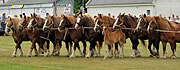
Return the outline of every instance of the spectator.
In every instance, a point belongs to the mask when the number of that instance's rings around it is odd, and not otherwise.
[[[170,15],[168,18],[169,21],[172,21]]]
[[[108,16],[111,17],[111,15],[112,14],[108,13]]]
[[[162,17],[162,14],[158,15],[161,17]]]
[[[49,13],[46,13],[46,17],[45,18],[49,17],[50,16]]]
[[[7,18],[6,19],[6,15],[7,14],[3,13],[1,18],[0,19],[0,23],[3,31],[4,30],[5,30],[6,25],[5,22]]]
[[[179,16],[176,16],[176,22],[180,23]]]
[[[115,16],[114,15],[111,17],[115,19]]]
[[[174,14],[172,14],[172,17],[171,19],[174,23],[176,20]]]
[[[16,15],[14,15],[14,17],[19,17]]]

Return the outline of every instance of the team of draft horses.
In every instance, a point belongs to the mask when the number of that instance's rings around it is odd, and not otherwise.
[[[137,47],[139,43],[138,39],[139,40],[145,45],[145,41],[143,40],[148,40],[148,48],[150,53],[150,57],[155,57],[159,58],[159,44],[161,40],[163,47],[163,54],[160,58],[166,58],[166,43],[170,43],[172,54],[171,58],[175,58],[177,57],[176,52],[176,43],[180,41],[180,33],[178,32],[180,29],[180,24],[173,22],[167,20],[167,19],[163,18],[160,16],[147,16],[144,14],[142,15],[138,18],[133,17],[129,15],[122,14],[120,13],[117,17],[116,19],[100,14],[94,18],[91,16],[87,14],[78,13],[77,16],[64,16],[62,13],[61,17],[53,16],[49,16],[45,18],[45,19],[38,16],[34,13],[30,16],[26,16],[26,14],[24,13],[20,15],[20,18],[15,17],[13,18],[8,18],[6,21],[6,27],[5,31],[7,34],[11,30],[13,31],[12,36],[16,44],[15,49],[12,55],[12,57],[16,57],[17,55],[17,51],[19,48],[20,52],[20,56],[23,56],[23,51],[21,48],[21,43],[24,41],[31,41],[31,45],[29,53],[27,56],[30,57],[32,56],[32,53],[33,49],[35,52],[34,56],[38,56],[40,54],[44,54],[44,56],[50,56],[49,45],[51,41],[53,44],[52,56],[59,56],[60,54],[60,50],[62,46],[62,41],[64,41],[66,46],[67,52],[67,56],[70,57],[75,57],[75,52],[77,48],[81,56],[86,56],[84,57],[88,58],[92,56],[101,56],[101,49],[103,45],[105,48],[105,52],[104,59],[114,57],[124,58],[124,44],[126,43],[126,39],[129,38],[132,44],[132,48],[133,50],[131,55],[129,56],[133,57],[137,57],[141,56],[140,52]],[[90,44],[88,51],[86,51],[86,42],[89,42]],[[80,47],[79,42],[82,42],[83,47],[83,51],[81,51]],[[37,43],[39,47],[38,51],[36,47],[36,42]],[[151,46],[153,43],[153,51],[151,47]],[[113,44],[115,47],[114,52],[113,49]],[[120,45],[120,52],[118,49]],[[168,32],[168,31],[172,31],[173,32]]]

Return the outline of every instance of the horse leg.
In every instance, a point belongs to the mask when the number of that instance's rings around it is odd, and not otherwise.
[[[20,55],[21,58],[23,56],[23,52],[21,46],[22,45],[19,45]]]
[[[75,53],[78,42],[74,42],[74,47],[72,47],[72,55],[71,53],[70,58],[74,58],[75,57]],[[74,48],[74,49],[73,50],[73,48]]]
[[[119,44],[121,49],[119,56],[119,58],[123,58],[124,56],[124,44],[120,42]]]
[[[93,46],[93,42],[90,41],[90,45],[88,55],[87,54],[86,58],[92,57],[91,56],[93,53],[93,48],[94,50]],[[95,44],[96,44],[96,43],[95,42]]]
[[[152,40],[147,41],[149,42],[148,47],[149,53],[150,51],[150,56],[148,57],[153,57],[154,55],[153,51],[151,50]]]
[[[167,42],[163,41],[161,41],[163,46],[163,54],[162,58],[166,58],[166,46]]]
[[[115,47],[114,56],[117,57],[119,56],[118,43],[120,42],[116,43],[115,42]]]
[[[16,40],[16,44],[15,49],[12,55],[12,57],[16,57],[17,55],[17,51],[20,45],[20,44],[19,40],[18,43]]]
[[[48,57],[50,53],[49,48],[50,41],[45,41],[46,47],[46,54],[43,56]]]
[[[83,48],[84,57],[86,54],[86,49],[87,45],[85,41],[82,41],[84,49]]]
[[[155,46],[157,52],[156,53],[156,57],[159,58],[159,46],[160,40],[156,40],[153,45]]]
[[[111,44],[110,47],[110,58],[115,58],[113,52],[113,44]]]
[[[98,42],[99,44],[98,51],[98,55],[96,56],[101,56],[101,50],[103,42],[104,41],[100,41]]]
[[[105,52],[104,59],[105,59],[109,56],[107,56],[109,49],[109,48],[108,44],[105,43],[104,45],[106,49],[105,48]]]
[[[32,57],[32,53],[33,49],[35,46],[35,39],[32,40],[32,46],[31,44],[29,55],[28,53],[27,57]]]
[[[84,56],[84,55],[81,50],[79,44],[80,43],[77,43],[77,47],[81,57]]]
[[[174,41],[170,41],[171,48],[172,52],[171,58],[176,58],[175,51],[175,43],[174,45],[175,42]]]
[[[56,47],[57,51],[55,54],[57,56],[61,55],[60,54],[60,50],[62,46],[62,41],[59,40],[58,42],[58,46]]]
[[[133,45],[132,47],[133,51],[131,55],[129,56],[132,57],[136,57],[141,56],[139,50],[138,51],[137,47],[139,43],[139,42],[140,41],[136,40],[131,39],[131,41]],[[137,54],[138,52],[138,56]]]
[[[65,41],[67,51],[67,55],[65,56],[69,57],[70,56],[69,47],[68,41]]]
[[[176,47],[176,41],[174,44],[175,55],[177,58]]]
[[[72,45],[73,45],[72,41],[69,41],[70,49],[70,56],[72,53]]]
[[[57,43],[57,39],[55,39],[53,47],[53,50],[51,55],[54,56],[55,56],[56,49]]]

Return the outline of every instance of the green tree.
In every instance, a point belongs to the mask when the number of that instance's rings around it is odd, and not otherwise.
[[[84,8],[86,4],[88,1],[89,0],[74,0],[74,13],[76,14],[79,10],[82,5],[83,5],[83,1],[84,1]]]

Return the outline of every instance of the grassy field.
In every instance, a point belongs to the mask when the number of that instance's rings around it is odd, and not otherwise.
[[[125,58],[122,59],[118,58],[112,59],[110,58],[106,60],[103,60],[103,57],[101,57],[95,58],[95,57],[87,59],[83,57],[70,58],[66,57],[65,58],[66,53],[66,49],[64,48],[64,44],[63,42],[63,46],[61,49],[61,56],[57,57],[43,57],[43,55],[41,55],[37,57],[27,58],[26,55],[28,54],[31,43],[29,42],[23,42],[22,47],[24,53],[24,57],[19,57],[12,58],[11,56],[13,52],[15,44],[13,41],[13,39],[11,36],[7,36],[5,37],[0,37],[0,70],[123,70],[121,69],[130,70],[179,70],[180,68],[180,57],[179,57],[176,59],[171,59],[169,56],[171,55],[171,51],[169,45],[169,43],[167,47],[168,54],[168,58],[166,59],[162,59],[150,58],[148,57],[149,55],[148,49],[143,47],[141,43],[138,47],[140,49],[142,56],[141,58],[130,58],[129,56],[131,53],[132,52],[131,45],[130,41],[128,40],[126,45],[125,46]],[[177,54],[180,54],[180,44],[177,44]],[[162,55],[162,45],[160,45],[160,55]],[[76,56],[79,56],[79,54],[77,50],[76,52]],[[104,49],[103,47],[102,54],[103,56],[104,54]],[[52,50],[52,44],[51,46],[51,52]]]

